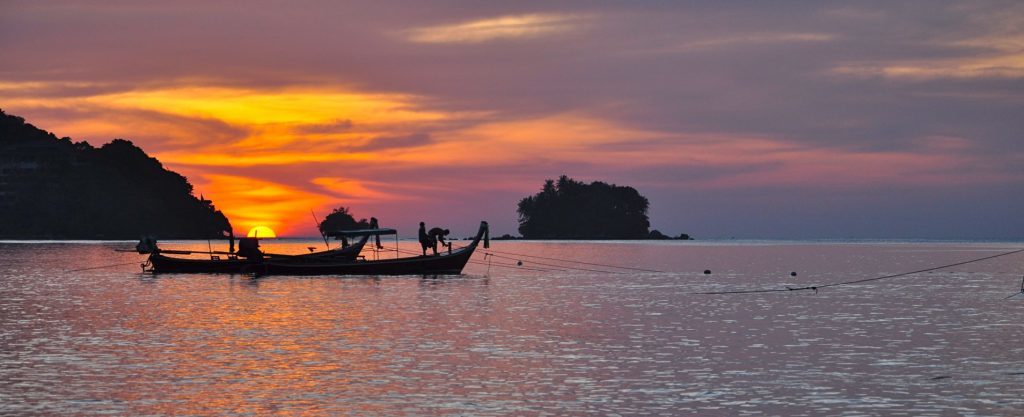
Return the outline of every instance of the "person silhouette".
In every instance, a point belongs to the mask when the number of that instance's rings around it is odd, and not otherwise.
[[[427,233],[424,221],[419,223],[418,237],[421,244],[424,257],[426,254],[426,250],[434,246],[436,254],[436,243]]]
[[[434,254],[436,255],[438,254],[437,247],[437,243],[440,243],[444,246],[450,248],[450,242],[445,242],[444,238],[451,232],[447,229],[442,229],[438,227],[433,228],[427,233],[432,241],[432,246]]]
[[[379,227],[378,221],[375,217],[371,217],[370,219],[369,228],[374,229],[378,229]],[[375,241],[377,249],[381,249],[385,248],[381,245],[380,235],[378,234],[376,235],[375,236]]]

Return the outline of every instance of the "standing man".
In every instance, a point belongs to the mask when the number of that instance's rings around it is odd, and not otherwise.
[[[375,217],[371,217],[370,219],[369,228],[372,229],[378,229],[379,227],[378,221]],[[381,249],[385,248],[381,245],[380,235],[378,233],[375,237],[376,245],[377,249]]]
[[[419,241],[421,244],[424,257],[426,254],[427,248],[433,247],[436,255],[436,243],[427,233],[424,222],[419,222],[419,228],[418,233]]]

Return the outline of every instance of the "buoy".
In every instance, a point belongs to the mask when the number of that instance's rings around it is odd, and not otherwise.
[[[797,272],[793,271],[795,272],[791,272],[790,275],[791,276],[795,277],[796,275],[797,277]]]
[[[517,266],[522,266],[523,262],[520,260],[518,261],[517,262]]]
[[[711,271],[709,270],[704,270],[704,274],[706,275],[711,274]]]

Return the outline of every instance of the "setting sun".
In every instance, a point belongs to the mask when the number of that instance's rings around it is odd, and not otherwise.
[[[256,226],[249,230],[246,237],[263,238],[275,238],[277,237],[274,231],[268,227],[264,226]]]

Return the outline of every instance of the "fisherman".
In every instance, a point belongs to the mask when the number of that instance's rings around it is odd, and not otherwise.
[[[431,247],[435,248],[434,251],[436,255],[436,242],[427,233],[424,221],[419,223],[418,237],[421,244],[424,257],[426,254],[426,250]]]
[[[370,219],[369,228],[372,229],[379,229],[379,226],[378,221],[375,217],[371,217]],[[376,245],[377,249],[384,249],[384,248],[381,244],[380,235],[376,233],[375,237]]]
[[[262,261],[264,254],[259,248],[259,243],[257,238],[244,237],[246,238],[239,238],[237,256],[256,262]]]
[[[156,238],[152,236],[143,236],[140,240],[138,244],[136,245],[136,249],[139,254],[146,254],[155,253],[159,251]]]
[[[437,247],[437,243],[441,243],[442,245],[450,249],[451,243],[445,241],[444,237],[449,235],[450,231],[447,229],[442,229],[438,227],[434,227],[428,232],[428,236],[434,241],[432,246],[434,254],[436,255],[438,254]]]

